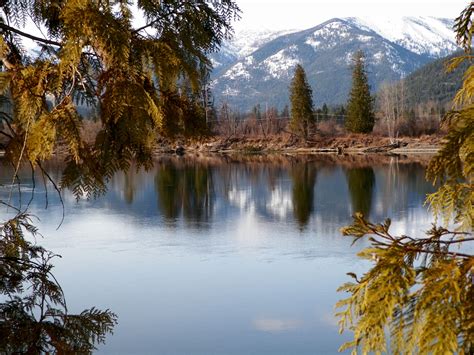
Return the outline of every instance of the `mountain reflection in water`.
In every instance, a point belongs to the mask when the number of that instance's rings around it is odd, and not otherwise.
[[[350,223],[352,212],[361,211],[376,222],[391,216],[394,233],[417,235],[429,226],[432,217],[421,205],[432,186],[424,180],[424,170],[429,157],[336,156],[330,155],[292,156],[182,156],[160,158],[150,171],[132,169],[112,177],[107,194],[95,200],[77,202],[71,193],[63,192],[66,210],[65,220],[59,231],[55,230],[62,216],[59,201],[48,184],[48,209],[45,209],[45,188],[38,183],[33,192],[28,170],[20,173],[24,202],[34,193],[31,211],[40,218],[40,231],[45,237],[38,242],[64,258],[55,260],[55,273],[65,292],[69,307],[77,313],[91,304],[103,309],[110,308],[119,316],[119,323],[99,351],[105,353],[219,354],[264,353],[280,354],[335,353],[345,338],[339,335],[333,315],[333,305],[340,297],[334,290],[347,279],[345,272],[363,272],[367,266],[354,256],[364,243],[351,247],[352,239],[342,237],[338,229]],[[53,178],[59,182],[62,166],[51,161],[47,168]],[[0,184],[9,184],[12,173],[3,168],[0,172]],[[0,186],[0,197],[8,196],[9,188]],[[4,221],[7,211],[1,210],[0,216]],[[18,196],[14,194],[13,201],[19,203]]]

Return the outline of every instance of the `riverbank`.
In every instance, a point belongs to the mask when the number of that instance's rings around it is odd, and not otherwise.
[[[310,140],[302,141],[290,135],[283,135],[268,137],[210,137],[199,140],[159,140],[155,149],[155,155],[170,153],[184,154],[188,152],[219,153],[300,153],[304,154],[315,153],[354,154],[385,153],[400,154],[421,153],[437,153],[443,136],[434,135],[415,137],[403,137],[393,141],[387,137],[361,134],[351,134],[342,136],[326,136],[314,137]]]
[[[317,136],[307,140],[296,139],[290,134],[276,136],[258,137],[235,136],[225,137],[219,136],[205,137],[198,139],[188,139],[180,138],[172,139],[158,138],[153,151],[155,156],[174,154],[182,155],[192,153],[213,153],[262,154],[277,153],[300,154],[315,154],[319,153],[338,154],[432,154],[438,152],[443,136],[439,135],[428,135],[417,137],[401,137],[394,141],[387,137],[367,134],[353,134],[334,136]],[[54,156],[58,158],[68,155],[66,147],[61,145],[55,148]],[[0,150],[0,158],[5,154]]]

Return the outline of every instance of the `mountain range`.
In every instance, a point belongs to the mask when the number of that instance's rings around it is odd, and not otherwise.
[[[346,102],[351,83],[351,59],[354,52],[360,49],[365,53],[369,82],[375,92],[381,83],[399,80],[426,64],[457,51],[451,20],[428,17],[406,17],[394,19],[351,18],[334,18],[304,31],[264,31],[258,32],[246,31],[237,33],[233,40],[224,44],[219,52],[211,56],[214,67],[211,85],[217,108],[225,102],[234,110],[247,111],[257,104],[283,108],[288,102],[288,89],[296,64],[300,63],[305,69],[309,82],[313,89],[313,99],[316,106],[326,103],[330,105],[338,105]]]

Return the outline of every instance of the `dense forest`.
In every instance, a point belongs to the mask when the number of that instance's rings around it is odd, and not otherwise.
[[[404,79],[406,92],[407,104],[411,107],[431,101],[438,103],[441,106],[445,106],[450,103],[456,92],[460,89],[462,82],[462,76],[470,64],[465,62],[452,71],[448,71],[445,64],[450,60],[460,55],[460,51],[449,56],[435,60],[410,74]]]

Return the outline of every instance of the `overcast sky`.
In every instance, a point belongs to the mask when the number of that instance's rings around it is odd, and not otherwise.
[[[454,18],[470,3],[465,0],[446,0],[442,1],[430,0],[368,0],[364,1],[336,0],[236,0],[242,11],[242,19],[234,25],[236,30],[247,29],[303,29],[312,27],[324,21],[334,17],[367,16],[389,17],[394,16],[428,16]]]

